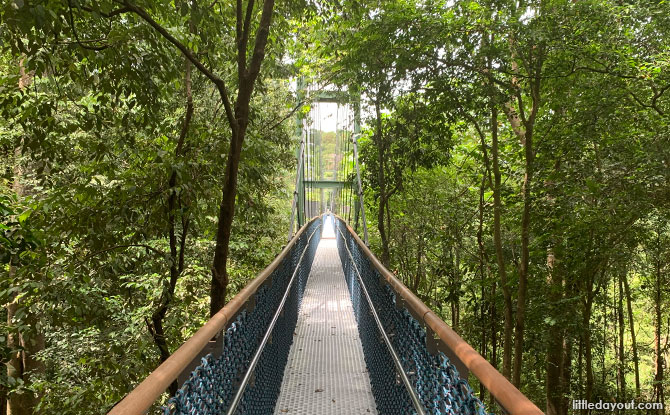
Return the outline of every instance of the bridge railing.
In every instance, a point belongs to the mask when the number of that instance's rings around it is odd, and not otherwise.
[[[436,415],[449,414],[482,414],[486,412],[482,403],[474,394],[467,382],[468,373],[472,373],[492,395],[504,412],[509,414],[538,415],[543,412],[528,399],[388,270],[380,262],[347,223],[338,217],[336,221],[336,233],[340,255],[351,296],[368,367],[373,392],[380,414],[405,414],[416,413],[409,395],[399,380],[389,386],[389,379],[397,373],[392,357],[383,342],[373,318],[377,315],[401,362],[404,370],[427,413]],[[375,313],[371,310],[363,294],[371,298]]]
[[[300,229],[274,261],[242,290],[189,339],[110,411],[108,415],[142,415],[149,411],[173,381],[179,380],[179,391],[158,411],[167,414],[221,414],[227,410],[242,382],[246,387],[239,401],[239,411],[246,414],[270,412],[277,398],[297,319],[298,310],[320,237],[322,218],[316,217]],[[254,370],[248,366],[257,358],[259,363]],[[262,340],[267,340],[267,346],[259,349]]]

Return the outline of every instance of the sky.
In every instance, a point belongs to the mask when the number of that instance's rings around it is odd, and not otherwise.
[[[318,128],[320,122],[320,130],[326,132],[335,132],[337,128],[342,129],[343,127],[346,109],[352,107],[340,105],[339,110],[339,121],[338,118],[338,106],[336,103],[328,102],[317,102],[312,104],[312,111],[310,115],[313,119],[314,127]],[[351,125],[349,129],[353,130],[353,113],[347,114],[351,120]]]

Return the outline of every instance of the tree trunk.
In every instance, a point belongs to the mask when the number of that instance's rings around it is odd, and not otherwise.
[[[550,316],[554,323],[547,327],[547,341],[546,372],[545,386],[546,394],[546,411],[547,415],[560,415],[561,411],[563,396],[563,389],[561,383],[561,373],[563,366],[563,355],[564,331],[559,321],[562,317],[559,308],[559,303],[562,298],[563,286],[563,282],[562,275],[555,268],[555,256],[552,248],[547,249],[547,267],[549,271],[548,284],[549,293],[548,298],[550,310]]]
[[[239,130],[245,130],[234,132],[231,138],[229,151],[225,169],[224,182],[222,192],[223,196],[219,211],[219,218],[213,264],[210,295],[211,299],[210,306],[210,316],[216,314],[225,304],[228,284],[229,280],[227,266],[227,261],[229,253],[229,246],[235,207],[235,202],[237,187],[237,179],[242,146],[248,118],[238,118]]]
[[[224,306],[227,292],[228,278],[227,264],[232,226],[234,216],[238,174],[242,147],[249,121],[249,107],[255,83],[264,57],[274,5],[274,0],[265,0],[257,32],[250,64],[247,67],[247,47],[250,27],[249,22],[252,15],[253,2],[248,2],[248,8],[244,23],[242,21],[242,12],[238,9],[237,34],[238,79],[239,85],[234,111],[234,119],[229,119],[231,130],[231,136],[224,174],[224,183],[222,189],[222,197],[218,217],[218,223],[212,270],[212,276],[210,290],[210,316],[214,315]],[[222,94],[222,99],[225,103],[227,98]],[[237,7],[242,7],[240,2]],[[220,81],[217,86],[222,85]]]
[[[44,368],[41,362],[37,361],[34,357],[36,353],[44,349],[45,345],[44,335],[38,332],[30,333],[18,333],[14,332],[9,334],[7,343],[9,348],[16,351],[11,356],[7,366],[7,372],[8,376],[16,379],[21,379],[28,389],[32,383],[32,375],[37,372],[43,372]],[[7,403],[7,415],[32,415],[37,413],[35,409],[39,403],[41,397],[25,388],[22,393],[16,394],[10,394]],[[12,303],[8,305],[8,322],[10,324],[20,306],[20,301],[15,299]],[[30,326],[35,327],[36,320],[31,318]],[[9,273],[15,275],[17,269],[13,266],[14,270]]]
[[[583,317],[584,337],[584,363],[586,370],[586,376],[585,399],[591,402],[593,395],[594,378],[593,369],[592,340],[590,325],[592,306],[592,299],[588,297],[586,304]]]
[[[563,351],[562,364],[560,374],[562,395],[560,405],[560,415],[567,415],[570,408],[568,397],[569,397],[571,392],[570,388],[572,372],[572,356],[573,346],[572,339],[568,337],[567,332],[564,334],[563,345]]]
[[[602,315],[606,317],[602,319],[602,337],[603,341],[600,343],[601,347],[601,351],[600,355],[601,359],[601,384],[605,386],[609,373],[605,370],[606,366],[607,349],[609,345],[608,341],[608,337],[609,331],[608,329],[610,318],[614,316],[608,316],[608,301],[602,303]],[[610,294],[607,293],[608,287],[605,287],[606,295]]]
[[[511,291],[508,285],[504,256],[502,245],[501,226],[501,179],[499,155],[498,132],[498,115],[497,108],[491,105],[491,123],[492,145],[491,149],[493,165],[494,185],[493,193],[494,199],[494,243],[498,268],[504,300],[504,322],[503,355],[503,375],[509,379],[511,378],[512,344],[512,326],[513,316]]]
[[[639,398],[640,394],[640,386],[639,363],[638,351],[637,346],[635,330],[634,317],[632,307],[632,301],[630,289],[626,273],[622,277],[624,286],[627,305],[628,317],[630,328],[631,338],[633,357],[635,376],[636,398]]]
[[[416,261],[417,259],[417,266],[415,275],[414,280],[412,286],[412,291],[418,295],[418,291],[422,280],[424,275],[424,268],[423,262],[424,248],[423,233],[420,228],[419,235],[419,239],[418,243]]]
[[[34,315],[27,314],[23,323],[34,329],[25,333],[11,328],[16,324],[13,320],[21,306],[21,300],[15,294],[7,306],[7,323],[10,327],[7,338],[7,348],[12,351],[7,367],[7,373],[8,377],[21,380],[26,387],[22,393],[9,394],[6,407],[7,415],[33,415],[40,400],[40,396],[30,391],[33,373],[45,371],[43,365],[34,358],[35,354],[45,348],[45,336],[38,330],[37,319]],[[26,192],[22,182],[24,174],[21,162],[23,141],[14,150],[14,164],[13,191],[20,200]],[[9,265],[9,280],[15,279],[18,269],[15,265]],[[20,67],[23,68],[22,61]]]
[[[624,343],[624,331],[625,327],[623,305],[623,286],[622,279],[623,277],[619,276],[618,281],[618,302],[617,306],[618,322],[618,351],[619,359],[617,373],[619,390],[618,397],[618,401],[622,402],[626,400],[625,366]]]
[[[563,415],[564,409],[567,410],[566,399],[566,386],[570,384],[565,380],[570,362],[565,360],[570,358],[568,348],[567,332],[561,300],[569,294],[565,293],[563,273],[556,266],[557,261],[555,247],[559,238],[552,225],[550,243],[547,249],[546,265],[548,272],[547,280],[549,315],[552,323],[548,325],[546,334],[547,342],[546,369],[545,385],[547,408],[546,413],[552,415]],[[554,185],[550,179],[544,183],[547,189],[546,202],[549,207],[553,209],[555,202]],[[556,159],[553,174],[559,175],[560,159]]]
[[[375,142],[377,146],[378,166],[379,204],[377,221],[377,225],[382,245],[382,256],[381,260],[385,267],[389,268],[390,264],[390,255],[388,235],[385,226],[385,211],[388,200],[388,196],[384,165],[385,165],[385,146],[383,140],[381,109],[381,105],[379,95],[375,101],[375,114],[376,118],[375,131]]]
[[[523,100],[520,93],[520,87],[516,76],[512,78],[511,86],[515,93],[516,100],[519,104],[518,112],[513,109],[511,102],[507,102],[502,107],[514,132],[518,137],[524,149],[525,173],[522,185],[523,207],[521,222],[521,260],[519,268],[519,276],[515,325],[514,350],[514,362],[512,378],[512,382],[517,388],[520,386],[523,358],[526,301],[530,261],[529,244],[531,213],[531,191],[534,167],[534,150],[533,145],[534,125],[540,105],[541,79],[544,51],[544,44],[538,44],[533,47],[529,55],[530,59],[528,63],[529,74],[528,83],[530,90],[531,110],[529,116],[525,115]],[[512,50],[512,70],[517,73],[518,67],[517,63],[514,59],[516,53]],[[514,43],[513,38],[510,38],[510,44]]]
[[[163,322],[174,296],[177,282],[182,273],[184,265],[184,252],[189,224],[188,218],[182,217],[181,235],[178,242],[176,225],[177,195],[175,189],[177,178],[177,171],[172,171],[168,181],[169,193],[167,210],[170,253],[170,274],[169,283],[162,293],[158,308],[153,313],[148,328],[159,351],[161,363],[166,361],[171,355],[163,326]],[[186,107],[185,115],[175,151],[175,160],[182,157],[185,139],[187,135],[194,110],[191,87],[191,62],[186,58],[185,79]],[[169,387],[170,396],[174,396],[179,388],[175,380]]]
[[[514,363],[512,383],[518,388],[520,385],[522,368],[525,324],[525,315],[528,277],[529,271],[529,241],[531,206],[531,190],[533,171],[533,160],[532,129],[528,128],[525,134],[524,151],[525,157],[525,172],[523,184],[523,206],[521,234],[521,260],[519,272],[519,278],[515,327],[514,352]]]
[[[8,389],[4,382],[0,386],[0,415],[7,415],[7,399]],[[3,321],[9,321],[8,317],[7,308],[3,306],[0,310],[2,310],[2,317]],[[3,368],[2,370],[7,370]]]
[[[490,362],[492,366],[496,369],[498,368],[498,354],[497,341],[498,343],[497,334],[497,312],[495,299],[495,295],[497,288],[496,284],[494,280],[491,287],[490,300],[491,336],[491,344],[492,346]],[[493,407],[494,403],[493,395],[489,395],[489,407]]]
[[[459,250],[454,247],[454,252],[453,256],[454,260],[454,268],[451,300],[452,310],[452,327],[454,331],[459,332],[460,316],[460,296],[456,294],[460,291],[461,284],[460,265],[460,257]]]
[[[478,308],[481,316],[478,320],[482,322],[482,326],[480,329],[480,353],[485,360],[487,353],[487,345],[485,321],[488,319],[485,317],[486,303],[485,264],[486,251],[483,241],[484,205],[484,196],[486,184],[486,173],[484,173],[481,182],[479,196],[479,212],[477,236],[477,241],[479,249],[479,253],[478,257],[479,261],[480,285],[480,305]],[[480,380],[479,385],[480,391],[479,398],[483,403],[485,400],[485,389]],[[485,143],[481,143],[484,154],[486,149]],[[489,320],[492,317],[488,316]]]
[[[661,295],[662,291],[661,274],[661,259],[657,257],[655,267],[655,274],[656,279],[655,284],[654,309],[654,322],[655,326],[654,337],[655,366],[654,389],[654,396],[656,401],[662,403],[665,407],[664,396],[664,389],[663,385],[664,377],[664,365],[663,352],[661,344],[662,328],[662,299]]]

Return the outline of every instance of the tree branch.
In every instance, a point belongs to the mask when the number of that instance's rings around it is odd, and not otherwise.
[[[106,18],[109,18],[125,13],[132,11],[129,8],[125,7],[121,7],[112,11],[108,13],[106,13],[99,11],[93,9],[93,8],[87,6],[79,5],[77,7],[80,9],[90,12],[95,13],[97,13]]]
[[[145,249],[163,257],[168,256],[165,252],[158,249],[150,246],[146,244],[123,244],[121,245],[117,245],[93,252],[86,256],[84,259],[79,262],[80,264],[93,257],[103,253],[122,248],[137,247],[145,248]]]
[[[494,189],[492,175],[490,167],[490,160],[488,154],[486,142],[486,137],[484,133],[479,124],[475,118],[468,114],[467,116],[476,129],[477,133],[480,138],[485,167],[486,173],[485,177],[488,181],[490,189]]]
[[[627,75],[615,72],[608,69],[599,69],[590,67],[582,66],[577,66],[573,69],[576,71],[582,70],[592,72],[610,75],[625,79],[638,79],[638,77],[633,75]]]
[[[79,38],[74,21],[73,13],[72,8],[72,2],[68,0],[68,10],[70,21],[71,28],[77,44],[81,47],[88,50],[100,51],[108,48],[110,45],[93,46],[89,46],[84,44]],[[84,41],[87,43],[90,43],[94,41]]]
[[[125,0],[125,5],[128,10],[136,14],[146,22],[167,40],[183,53],[186,58],[204,75],[214,83],[219,92],[225,108],[227,118],[233,130],[237,129],[237,123],[234,117],[227,90],[224,81],[207,68],[204,65],[194,54],[193,52],[173,36],[163,27],[159,24],[142,8],[131,3],[127,0]]]
[[[260,67],[265,55],[265,49],[267,42],[274,4],[274,0],[265,0],[264,2],[263,9],[255,41],[254,49],[248,72],[248,81],[251,88],[260,71]]]
[[[246,71],[246,59],[247,49],[250,32],[250,24],[253,12],[253,9],[255,4],[255,0],[249,0],[247,7],[246,13],[243,26],[241,40],[241,44],[244,50],[240,50],[241,59],[243,60]]]
[[[180,240],[179,256],[178,263],[178,273],[181,275],[184,269],[185,259],[185,249],[186,241],[190,223],[190,218],[182,216],[182,232]]]
[[[516,111],[512,106],[511,102],[506,102],[502,107],[503,111],[506,115],[511,125],[513,130],[523,145],[525,142],[525,131],[522,126],[518,115]]]
[[[273,123],[269,128],[268,128],[264,130],[268,132],[271,131],[280,125],[289,118],[297,112],[297,110],[301,108],[305,101],[301,101],[288,113],[279,120]]]
[[[654,91],[655,93],[652,99],[651,106],[652,108],[656,110],[659,115],[664,116],[665,114],[657,105],[657,101],[664,93],[666,91],[670,88],[670,82],[669,84],[662,88],[658,91]]]
[[[246,62],[245,57],[246,53],[242,55],[241,51],[245,46],[242,45],[243,29],[242,15],[243,1],[241,0],[236,0],[236,41],[237,51],[238,74],[238,78],[241,79],[245,69]]]

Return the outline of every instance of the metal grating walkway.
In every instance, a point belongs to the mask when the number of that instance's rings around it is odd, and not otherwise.
[[[299,313],[294,339],[289,355],[278,400],[275,409],[275,414],[322,415],[331,415],[377,414],[357,327],[347,286],[344,277],[335,239],[322,239],[318,247]]]

